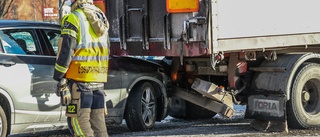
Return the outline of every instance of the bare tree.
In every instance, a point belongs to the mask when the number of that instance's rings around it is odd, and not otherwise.
[[[3,18],[7,13],[8,15],[8,12],[13,3],[14,0],[0,0],[0,19],[4,19]]]
[[[43,8],[42,10],[43,6],[43,0],[39,1],[33,0],[29,0],[30,6],[33,8],[33,12],[30,12],[30,15],[34,17],[34,21],[38,21],[36,20],[40,21],[43,20],[42,15],[41,15]],[[38,13],[39,15],[36,14]]]

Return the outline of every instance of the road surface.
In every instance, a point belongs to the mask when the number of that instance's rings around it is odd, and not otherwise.
[[[283,137],[294,136],[298,137],[303,136],[320,136],[320,129],[311,129],[303,130],[289,129],[289,133],[277,132],[272,133],[266,132],[256,131],[250,127],[251,120],[246,119],[242,118],[244,117],[245,110],[240,107],[240,109],[237,109],[235,115],[231,119],[227,119],[223,118],[218,115],[208,120],[183,120],[174,118],[169,116],[164,120],[160,122],[157,122],[155,128],[149,131],[137,132],[131,132],[126,126],[124,121],[123,124],[115,126],[108,126],[108,132],[110,137],[130,137],[135,136],[150,137],[154,136],[161,137],[258,137],[276,137],[280,136]],[[71,136],[67,129],[66,130],[52,131],[44,132],[33,134],[23,134],[12,136],[15,137],[35,136],[40,137],[67,137]]]

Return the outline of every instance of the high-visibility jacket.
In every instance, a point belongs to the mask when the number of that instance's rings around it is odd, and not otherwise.
[[[62,41],[63,39],[61,35],[58,42],[58,50],[57,55],[58,57],[61,49],[62,43]],[[63,17],[60,22],[61,29],[62,31],[62,26],[64,26],[64,22],[68,17],[68,15],[67,15],[63,16]],[[61,33],[62,33],[62,32],[61,31]]]
[[[66,21],[72,24],[75,28],[75,30],[65,27],[62,31],[62,35],[69,35],[77,39],[77,44],[74,49],[69,66],[56,63],[55,70],[61,73],[65,73],[65,78],[72,79],[77,81],[86,82],[107,82],[108,65],[109,55],[109,40],[107,31],[102,37],[98,37],[91,26],[84,13],[80,8],[69,14]],[[60,57],[64,55],[59,55]]]

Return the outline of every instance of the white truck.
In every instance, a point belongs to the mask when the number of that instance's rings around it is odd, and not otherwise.
[[[170,98],[169,107],[169,114],[174,117],[185,118],[209,118],[217,113],[230,118],[234,111],[233,104],[242,104],[247,106],[245,118],[255,119],[251,124],[260,130],[271,131],[287,131],[287,127],[296,128],[305,128],[316,127],[320,125],[320,53],[320,16],[320,1],[312,0],[301,1],[295,0],[174,0],[95,0],[96,4],[105,9],[110,25],[111,54],[118,55],[145,56],[164,56],[164,64],[167,74],[171,76],[172,84],[172,90],[167,92]]]

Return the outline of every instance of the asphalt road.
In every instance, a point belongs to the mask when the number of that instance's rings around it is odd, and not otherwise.
[[[131,132],[126,126],[124,121],[123,124],[115,126],[108,126],[108,132],[110,137],[130,137],[135,136],[146,137],[146,136],[150,137],[154,136],[161,137],[258,137],[275,137],[282,136],[280,137],[303,136],[320,136],[320,129],[304,129],[306,130],[289,129],[289,133],[279,132],[275,132],[271,133],[267,132],[256,131],[250,127],[251,120],[243,119],[244,114],[244,110],[239,109],[236,113],[231,119],[225,119],[219,116],[216,116],[208,120],[184,120],[173,118],[169,116],[164,120],[160,122],[157,122],[155,128],[149,131],[139,132]],[[32,136],[43,137],[67,137],[71,136],[66,128],[65,130],[43,132],[32,134],[23,134],[12,136],[13,137],[28,137]]]
[[[149,131],[139,132],[132,132],[127,128],[125,124],[120,125],[116,126],[108,126],[108,132],[110,137],[131,137],[135,136],[146,137],[182,137],[281,137],[288,137],[294,136],[298,137],[303,136],[320,136],[320,129],[311,129],[303,130],[289,129],[289,133],[277,132],[271,133],[256,131],[250,127],[250,120],[240,119],[225,120],[217,118],[213,118],[209,120],[195,120],[189,121],[171,118],[169,118],[164,121],[160,123],[157,123],[155,128]],[[59,130],[57,131],[52,131],[44,132],[33,134],[26,134],[16,135],[13,137],[32,137],[30,136],[39,137],[67,137],[71,136],[67,130]]]

